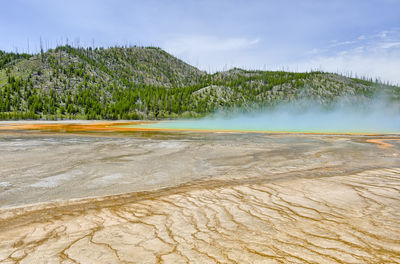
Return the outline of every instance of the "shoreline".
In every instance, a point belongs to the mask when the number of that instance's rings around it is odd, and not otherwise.
[[[202,129],[180,128],[158,128],[140,127],[140,125],[147,124],[151,124],[169,121],[155,121],[151,120],[129,121],[125,121],[87,120],[77,120],[49,121],[22,121],[18,122],[8,121],[0,121],[0,130],[41,130],[45,132],[126,132],[135,132],[139,131],[150,132],[185,132],[208,133],[236,133],[243,134],[247,133],[252,134],[265,134],[272,135],[276,134],[283,135],[310,135],[355,136],[380,136],[384,137],[391,136],[400,137],[400,133],[386,132],[333,132],[313,132],[291,131],[283,131],[247,130],[215,129]]]

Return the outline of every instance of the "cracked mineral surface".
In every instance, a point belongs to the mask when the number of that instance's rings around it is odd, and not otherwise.
[[[47,132],[15,130],[3,130],[0,134],[0,263],[400,263],[400,137],[395,135],[388,136],[279,134],[147,132]]]

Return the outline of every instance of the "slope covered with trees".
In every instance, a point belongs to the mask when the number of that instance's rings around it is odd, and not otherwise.
[[[158,48],[151,47],[81,48],[74,48],[70,46],[62,46],[34,55],[0,52],[0,119],[142,119],[192,117],[202,116],[223,109],[239,109],[243,111],[272,107],[279,103],[306,99],[310,99],[323,105],[328,105],[346,96],[355,96],[363,100],[370,100],[378,93],[384,92],[390,100],[400,101],[400,87],[382,84],[378,81],[350,78],[335,74],[319,72],[297,73],[278,71],[249,71],[236,68],[228,71],[208,74],[189,65]]]

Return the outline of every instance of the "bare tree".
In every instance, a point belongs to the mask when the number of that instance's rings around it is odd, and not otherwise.
[[[44,61],[44,56],[43,45],[41,35],[40,38],[40,49],[42,64]]]

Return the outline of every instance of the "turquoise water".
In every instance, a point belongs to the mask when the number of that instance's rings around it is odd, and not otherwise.
[[[146,124],[129,126],[139,128],[162,129],[202,130],[224,130],[235,131],[286,132],[335,133],[392,133],[396,134],[400,133],[400,117],[398,116],[375,114],[334,112],[330,113],[320,113],[311,112],[302,114],[284,113],[267,113],[255,115],[242,115],[232,118],[225,118],[219,117],[194,120],[164,121]]]

